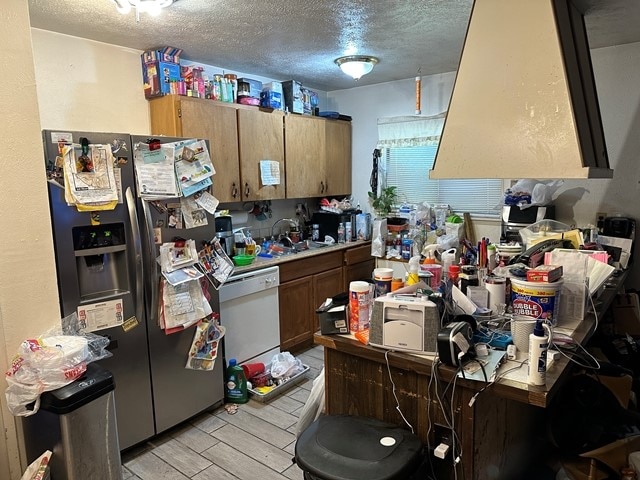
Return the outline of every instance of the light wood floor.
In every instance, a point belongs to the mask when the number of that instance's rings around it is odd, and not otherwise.
[[[262,403],[252,400],[240,406],[236,414],[230,415],[222,406],[211,413],[204,413],[122,454],[123,480],[182,480],[186,479],[203,480],[303,480],[302,471],[291,461],[294,455],[295,433],[299,415],[308,397],[313,381],[323,367],[323,350],[320,345],[296,356],[311,368],[305,380],[280,396],[267,403]]]

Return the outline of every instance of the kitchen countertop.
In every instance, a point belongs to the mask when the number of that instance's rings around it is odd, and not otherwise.
[[[271,258],[257,256],[252,264],[245,266],[235,266],[232,274],[248,272],[267,267],[279,265],[284,263],[321,255],[340,250],[345,250],[356,247],[371,244],[370,240],[359,240],[351,242],[316,248],[301,251],[296,253],[279,256],[275,256]]]

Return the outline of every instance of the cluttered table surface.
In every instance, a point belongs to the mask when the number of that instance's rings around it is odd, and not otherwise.
[[[491,388],[495,395],[540,407],[547,407],[562,383],[562,381],[570,372],[568,356],[562,355],[548,366],[545,386],[536,386],[527,384],[527,354],[518,354],[515,360],[508,360],[505,355],[503,362],[495,372],[496,380]],[[364,344],[357,340],[354,335],[323,335],[318,332],[314,338],[315,343],[322,345],[326,348],[384,363],[388,360],[390,366],[408,370],[423,375],[432,375],[436,356],[397,351],[392,351]],[[571,337],[576,344],[584,345],[595,331],[600,320],[623,285],[628,273],[625,271],[612,277],[593,300],[594,312],[592,307],[581,322],[562,323],[554,329],[554,336]],[[445,381],[449,381],[457,374],[457,369],[440,364],[437,372]],[[465,379],[458,379],[459,384],[477,390],[485,386],[484,382]]]

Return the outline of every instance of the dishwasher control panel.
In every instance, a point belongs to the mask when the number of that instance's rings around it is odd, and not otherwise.
[[[226,301],[263,290],[266,290],[279,287],[279,267],[274,266],[230,276],[227,280],[221,287],[219,291],[219,298],[220,302]]]

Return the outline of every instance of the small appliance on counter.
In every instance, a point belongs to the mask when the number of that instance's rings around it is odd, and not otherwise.
[[[437,338],[440,327],[440,317],[437,305],[432,301],[420,296],[387,295],[375,298],[370,324],[369,343],[372,345],[390,349],[435,354],[437,350]]]
[[[338,229],[341,222],[345,227],[347,222],[351,222],[352,227],[351,232],[351,240],[353,241],[357,239],[356,216],[362,211],[353,209],[351,210],[346,210],[342,213],[336,213],[324,211],[314,212],[310,223],[319,225],[319,240],[324,241],[325,236],[329,235],[337,241],[338,239]]]
[[[234,247],[234,237],[232,225],[232,216],[220,216],[215,218],[215,232],[216,236],[219,240],[224,249],[226,254],[230,257],[232,257],[234,253],[233,251]]]
[[[533,206],[523,209],[515,205],[503,205],[502,210],[502,235],[505,239],[505,243],[512,242],[522,243],[519,233],[520,229],[544,219],[555,219],[555,205],[537,206]]]

